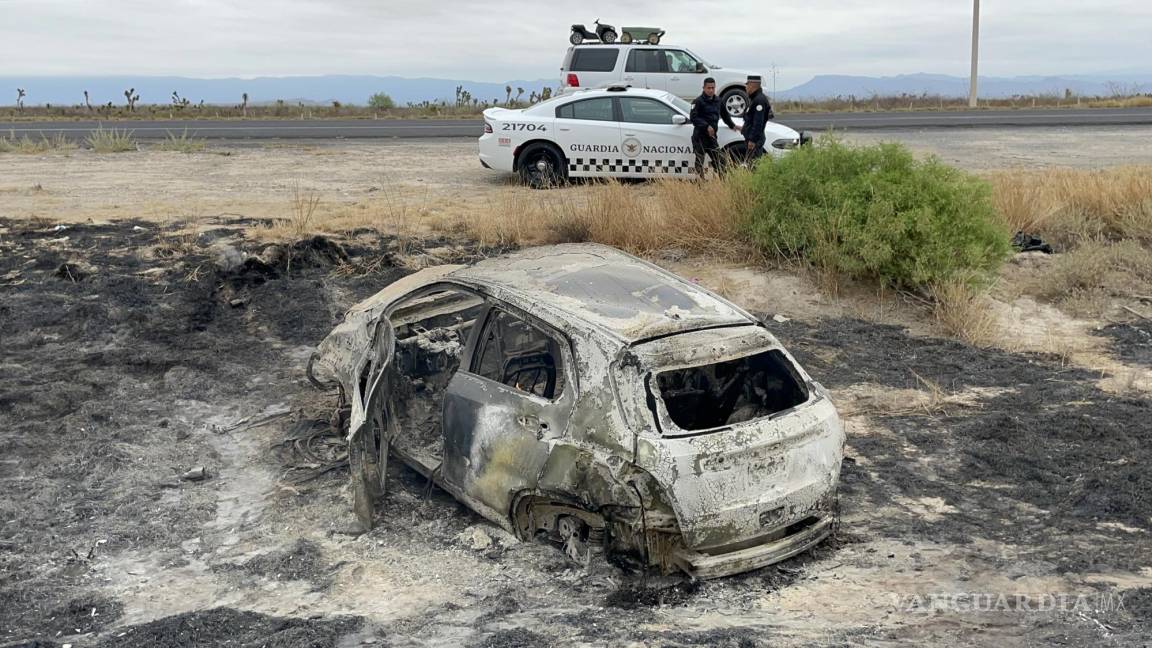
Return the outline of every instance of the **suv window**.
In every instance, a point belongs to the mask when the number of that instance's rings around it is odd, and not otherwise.
[[[577,101],[558,107],[555,115],[559,118],[606,121],[615,121],[611,96]]]
[[[482,335],[477,355],[473,362],[473,373],[524,392],[548,399],[555,399],[563,392],[565,381],[562,354],[557,340],[539,328],[504,311],[494,310]]]
[[[569,70],[573,72],[610,72],[614,70],[617,62],[619,52],[618,48],[582,48],[574,51]]]
[[[692,56],[685,52],[680,50],[664,50],[668,66],[668,70],[672,73],[696,73],[698,64],[697,60]]]
[[[622,116],[622,121],[634,123],[657,124],[671,124],[673,116],[678,113],[664,103],[652,99],[633,97],[621,97],[620,101]]]
[[[647,73],[656,73],[666,71],[661,50],[651,49],[637,49],[630,52],[626,64],[626,72]]]

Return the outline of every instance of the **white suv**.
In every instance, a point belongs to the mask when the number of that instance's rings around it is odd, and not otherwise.
[[[717,83],[717,92],[729,113],[734,116],[742,115],[748,100],[744,87],[749,72],[741,70],[729,69],[709,63],[686,48],[666,45],[590,43],[568,47],[562,66],[562,86],[565,91],[575,88],[604,88],[611,84],[620,84],[667,91],[688,101],[700,95],[704,78],[713,77]]]

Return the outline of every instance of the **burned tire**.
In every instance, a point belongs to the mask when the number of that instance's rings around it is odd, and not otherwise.
[[[564,157],[558,148],[548,143],[538,142],[527,146],[521,153],[517,162],[517,171],[523,183],[536,189],[544,189],[558,186],[566,182],[567,174]]]
[[[721,94],[721,103],[728,112],[730,116],[737,117],[742,116],[748,104],[749,99],[746,91],[740,88],[732,88]]]

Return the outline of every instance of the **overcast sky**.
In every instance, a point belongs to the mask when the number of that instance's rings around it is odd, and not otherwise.
[[[570,24],[601,18],[615,25],[660,25],[668,31],[666,42],[687,46],[713,63],[769,73],[772,62],[778,67],[780,88],[800,84],[816,74],[883,75],[928,72],[967,76],[972,6],[970,0],[691,0],[643,0],[626,4],[599,0],[559,9],[559,3],[522,0],[483,2],[470,0],[67,0],[0,0],[0,76],[141,74],[204,77],[321,74],[368,74],[456,78],[480,81],[549,78],[558,74]],[[1152,69],[1152,0],[983,0],[981,74],[1001,76],[1137,71]]]

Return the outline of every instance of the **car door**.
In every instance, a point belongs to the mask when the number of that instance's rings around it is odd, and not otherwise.
[[[702,62],[686,51],[677,49],[664,49],[663,56],[667,71],[661,74],[666,80],[664,89],[684,99],[690,99],[700,94],[703,85],[703,81],[707,76],[707,71]]]
[[[691,145],[691,123],[676,124],[674,120],[676,116],[684,117],[681,113],[663,101],[648,97],[623,96],[617,98],[620,107],[621,149],[626,173],[631,176],[653,177],[671,175],[695,175],[694,157]]]
[[[555,138],[562,150],[568,163],[568,173],[570,177],[592,177],[610,175],[620,155],[620,125],[617,120],[612,97],[602,96],[574,101],[560,106],[556,109]]]
[[[638,47],[629,50],[622,79],[626,84],[633,87],[665,90],[667,84],[666,73],[666,59],[660,49]]]
[[[494,519],[507,520],[515,494],[535,486],[555,440],[563,437],[575,399],[576,385],[571,377],[572,357],[566,338],[539,322],[506,306],[491,307],[468,355],[466,369],[463,365],[450,382],[444,402],[444,459],[441,477],[447,488]]]

